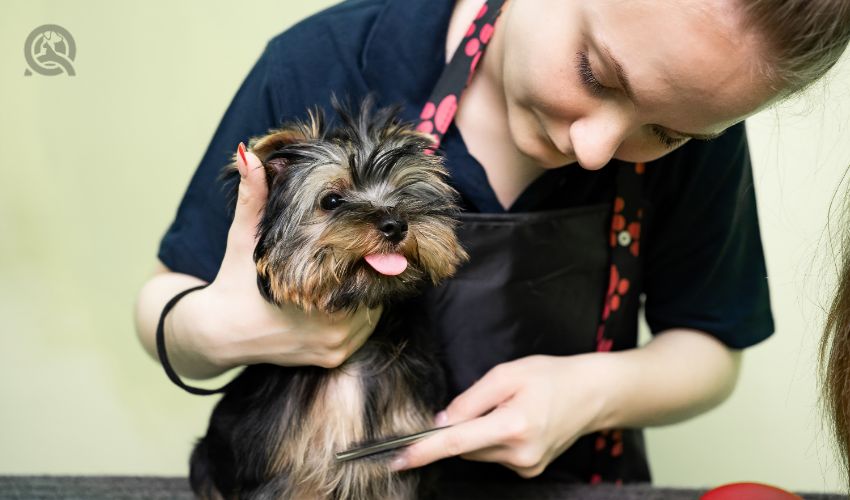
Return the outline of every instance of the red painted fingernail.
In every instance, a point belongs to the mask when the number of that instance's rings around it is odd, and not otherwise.
[[[238,152],[243,162],[247,167],[248,163],[245,153],[245,149],[244,145],[241,141],[238,146]]]

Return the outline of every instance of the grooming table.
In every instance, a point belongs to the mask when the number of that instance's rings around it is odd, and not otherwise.
[[[187,479],[183,477],[156,477],[150,476],[136,477],[114,476],[0,476],[0,499],[65,499],[106,500],[135,499],[153,500],[168,499],[184,499],[189,500],[193,498]],[[619,499],[630,500],[696,500],[705,490],[660,488],[649,485],[634,485],[618,486],[608,485],[524,484],[475,485],[456,483],[446,483],[440,498],[448,500],[487,499],[507,499],[562,500],[567,499],[598,500]],[[835,494],[801,494],[806,500],[840,500],[848,497]]]

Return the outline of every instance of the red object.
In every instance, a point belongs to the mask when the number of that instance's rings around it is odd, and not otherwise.
[[[713,489],[705,493],[700,500],[803,500],[800,496],[779,488],[765,484],[748,482],[741,482],[724,485]]]
[[[241,155],[242,160],[246,167],[247,167],[248,163],[247,159],[245,155],[245,151],[244,146],[242,142],[240,142],[238,146],[238,150],[240,157]]]

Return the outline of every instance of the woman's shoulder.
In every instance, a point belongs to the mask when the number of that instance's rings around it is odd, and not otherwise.
[[[377,19],[390,0],[347,0],[318,12],[298,22],[275,36],[269,41],[267,49],[272,51],[279,56],[281,60],[291,62],[311,62],[308,68],[324,62],[335,62],[341,60],[348,60],[359,53],[366,41]]]
[[[282,103],[290,103],[289,109],[294,112],[315,104],[326,103],[331,93],[353,97],[375,91],[393,100],[411,95],[409,88],[420,85],[431,76],[427,68],[438,67],[443,55],[434,48],[442,47],[445,41],[440,29],[450,14],[453,0],[346,0],[300,21],[270,40],[264,55],[268,62],[268,76],[277,91]]]
[[[326,103],[333,92],[341,96],[363,93],[361,57],[372,31],[383,10],[391,0],[346,0],[307,17],[269,39],[261,58],[262,74],[258,75],[272,103],[278,121],[302,117],[310,107]]]

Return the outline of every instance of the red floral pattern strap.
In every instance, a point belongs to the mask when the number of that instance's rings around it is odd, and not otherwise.
[[[602,316],[597,330],[596,345],[597,353],[633,348],[637,341],[627,334],[634,330],[632,326],[640,308],[640,286],[641,272],[640,251],[641,233],[644,211],[642,206],[645,163],[633,164],[620,164],[617,176],[617,193],[613,204],[609,236],[610,260],[609,282],[604,299]],[[626,445],[623,430],[611,429],[596,433],[593,466],[589,481],[594,484],[604,482],[621,483],[629,464],[623,463],[624,449]]]
[[[490,0],[485,3],[468,29],[464,38],[444,70],[435,87],[428,102],[423,107],[417,129],[423,132],[431,134],[435,139],[438,147],[456,114],[460,97],[470,81],[492,37],[496,20],[501,12],[505,0]]]

